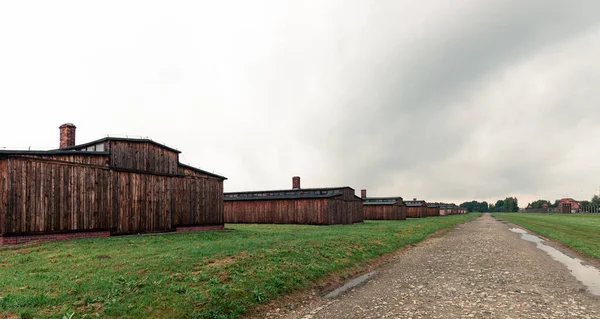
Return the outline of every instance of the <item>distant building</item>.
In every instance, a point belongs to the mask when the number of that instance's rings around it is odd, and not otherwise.
[[[572,198],[563,198],[561,199],[560,199],[557,207],[557,211],[563,213],[575,213],[580,209],[580,205],[578,201],[577,201]]]
[[[404,202],[406,206],[406,216],[409,218],[423,218],[427,217],[427,204],[426,202],[422,200],[417,200],[416,198],[411,201],[406,201]]]
[[[402,220],[406,219],[406,207],[404,204],[402,197],[367,197],[367,192],[365,188],[361,192],[361,198],[363,203],[364,215],[365,220]]]
[[[428,217],[435,216],[440,216],[440,204],[438,203],[428,203],[426,204],[427,208],[427,215]]]
[[[358,223],[364,221],[363,205],[361,199],[355,195],[355,190],[350,187],[318,188],[300,188],[300,177],[296,176],[292,180],[292,189],[284,190],[251,191],[241,192],[229,192],[224,194],[224,218],[226,223],[288,224],[302,224],[325,225]]]

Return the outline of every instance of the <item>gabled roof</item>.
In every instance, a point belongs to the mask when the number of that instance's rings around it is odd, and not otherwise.
[[[404,201],[404,204],[408,207],[419,207],[424,205],[425,203],[426,202],[422,200],[418,200],[416,201]]]
[[[560,202],[578,202],[575,199],[571,198],[563,198],[558,201]]]
[[[457,206],[455,204],[451,203],[450,204],[448,203],[439,203],[441,209],[442,208],[456,208]]]
[[[368,197],[366,198],[362,198],[363,204],[364,205],[395,205],[399,203],[403,205],[403,201],[402,197]]]
[[[440,204],[438,203],[427,203],[427,207],[430,208],[436,208],[440,207]]]
[[[224,193],[224,201],[240,201],[263,200],[290,199],[306,199],[329,198],[335,197],[343,195],[342,189],[353,189],[349,187],[338,187],[334,188],[319,188],[301,189],[281,190],[259,191],[231,192]]]
[[[138,138],[130,138],[110,137],[106,137],[97,140],[82,144],[75,145],[70,147],[59,149],[60,150],[75,150],[108,141],[122,141],[138,143],[150,143],[177,153],[181,153],[181,151],[159,143],[154,141],[150,139]]]

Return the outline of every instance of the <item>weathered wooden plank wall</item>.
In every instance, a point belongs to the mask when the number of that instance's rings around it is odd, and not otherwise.
[[[176,226],[215,225],[223,225],[223,183],[220,179],[208,176],[202,177],[191,177],[150,174],[113,170],[107,167],[17,157],[0,160],[0,235],[16,235],[96,230],[110,230],[116,234],[125,234],[173,230]]]
[[[84,164],[100,166],[108,166],[108,162],[109,158],[108,155],[46,155],[28,155],[30,154],[21,156],[21,157],[28,158],[34,158],[50,160],[55,161],[60,161],[78,164]],[[17,155],[13,157],[18,157]]]
[[[6,225],[4,234],[57,232],[99,229],[109,229],[112,224],[111,215],[112,197],[105,191],[111,183],[110,176],[111,172],[106,168],[91,166],[82,166],[20,158],[13,158],[8,160],[10,185],[6,215]]]
[[[355,192],[353,189],[349,188],[343,188],[342,191],[343,195],[342,199],[347,201],[351,201],[356,200],[361,202],[362,205],[362,201],[356,197]]]
[[[8,208],[8,195],[9,191],[8,178],[8,160],[0,160],[0,235],[5,233],[6,227],[6,219]]]
[[[438,207],[427,207],[426,212],[427,210],[427,215],[428,217],[433,216],[440,216],[440,208]]]
[[[348,202],[340,198],[338,199],[329,199],[328,212],[328,220],[329,218],[328,224],[332,225],[333,224],[351,224],[353,219],[351,208]]]
[[[406,219],[406,207],[403,205],[364,205],[365,220],[402,220]]]
[[[330,199],[297,199],[295,200],[264,200],[242,201],[225,201],[224,206],[225,223],[256,223],[279,224],[306,224],[325,225],[330,224]]]
[[[364,210],[362,202],[362,200],[355,198],[353,199],[355,200],[350,201],[350,203],[345,204],[348,205],[352,215],[352,223],[360,223],[364,222],[365,218]]]
[[[406,209],[406,217],[411,218],[422,218],[427,217],[427,213],[426,208],[425,206],[417,206],[419,207],[411,206],[407,206]]]
[[[110,165],[114,167],[142,171],[153,172],[167,174],[178,174],[178,153],[148,142],[114,141],[110,141],[108,146],[110,149]]]
[[[266,200],[232,201],[225,201],[224,206],[225,223],[255,223],[278,224],[312,224],[317,225],[350,224],[354,222],[362,222],[364,218],[362,207],[362,202],[359,200],[346,201],[341,196],[338,198]]]
[[[166,176],[134,173],[128,172],[114,172],[116,179],[116,185],[118,185],[118,219],[115,225],[116,233],[124,234],[148,232],[167,231],[172,229],[171,216],[172,188],[173,178]]]
[[[204,225],[221,225],[224,223],[223,214],[223,182],[217,178],[207,177],[179,177],[174,181],[175,185],[174,207],[173,205],[174,215],[173,222],[175,226]]]

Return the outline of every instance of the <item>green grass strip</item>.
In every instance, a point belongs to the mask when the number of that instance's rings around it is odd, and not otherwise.
[[[347,274],[369,260],[395,251],[408,244],[418,242],[434,232],[480,216],[480,213],[400,221],[368,221],[363,224],[332,226],[280,225],[225,225],[233,231],[219,232],[204,232],[142,236],[127,236],[46,243],[30,246],[0,248],[0,317],[45,318],[115,317],[124,318],[236,318],[257,305],[298,289],[305,288],[318,279],[333,273]]]
[[[492,215],[499,218],[522,226],[545,237],[557,240],[572,248],[592,257],[600,259],[600,214],[545,214],[523,213],[500,213]]]

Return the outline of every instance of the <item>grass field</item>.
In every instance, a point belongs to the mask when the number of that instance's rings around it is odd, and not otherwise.
[[[503,213],[499,214],[493,214],[494,216],[502,219],[522,226],[543,236],[560,241],[566,245],[590,256],[600,259],[600,215],[596,214],[576,214],[572,215],[568,214],[546,214]]]
[[[233,231],[172,234],[145,236],[127,236],[46,243],[29,246],[0,248],[0,318],[79,318],[83,317],[168,318],[234,318],[255,306],[286,293],[309,286],[314,281],[333,273],[348,273],[372,259],[394,251],[407,244],[420,241],[433,232],[475,218],[480,214],[470,214],[402,221],[369,221],[362,224],[339,226],[261,225],[225,225]]]

